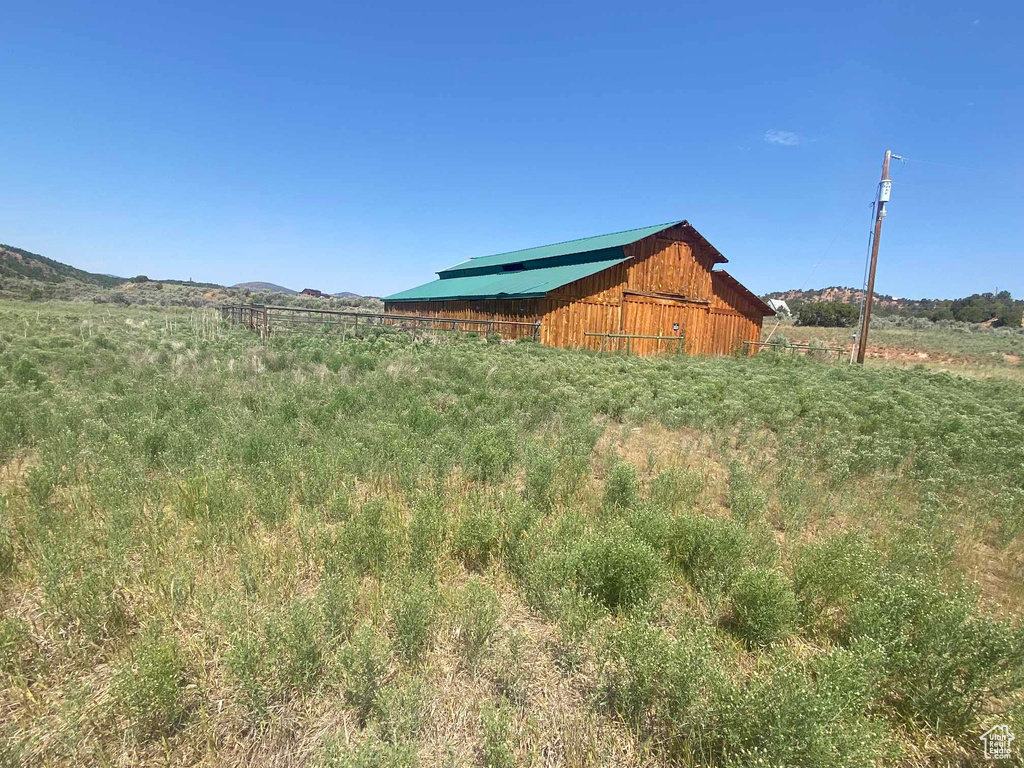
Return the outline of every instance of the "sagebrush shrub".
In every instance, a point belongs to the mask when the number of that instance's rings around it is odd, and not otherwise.
[[[402,526],[395,512],[385,500],[375,499],[362,504],[345,526],[344,533],[347,551],[351,562],[360,572],[380,575],[389,570],[400,556],[404,543]]]
[[[716,598],[727,592],[742,570],[750,548],[749,536],[742,526],[729,519],[712,518],[697,514],[685,514],[676,518],[669,533],[669,558],[681,567],[697,589],[712,598]]]
[[[849,624],[849,636],[855,640],[869,641],[883,652],[884,682],[891,694],[893,708],[908,720],[920,720],[940,733],[967,734],[975,724],[984,701],[1019,688],[1024,677],[1024,625],[987,617],[979,612],[976,595],[965,587],[946,590],[936,578],[925,576],[890,574],[876,585],[872,593],[853,607]]]
[[[612,467],[605,480],[604,495],[605,508],[614,512],[619,512],[636,507],[640,497],[639,480],[635,468],[627,462],[617,461]]]
[[[488,500],[475,495],[470,501],[469,508],[456,530],[452,542],[453,551],[467,569],[479,571],[485,568],[500,551],[500,529],[495,511]]]
[[[114,695],[123,713],[137,730],[139,736],[143,738],[168,733],[178,725],[186,712],[185,678],[186,662],[176,638],[154,625],[147,630],[132,647],[131,656],[117,671],[113,684]]]
[[[732,628],[734,632],[750,646],[757,647],[766,646],[786,638],[794,627],[797,615],[797,603],[792,587],[782,574],[775,570],[751,568],[741,574],[731,591]]]
[[[850,609],[857,600],[869,593],[878,574],[879,557],[862,535],[856,532],[845,532],[804,546],[797,550],[793,566],[793,583],[800,607],[802,621],[809,630],[837,636],[844,630]]]
[[[476,664],[487,650],[490,643],[497,631],[500,614],[500,604],[498,596],[492,588],[485,583],[473,580],[467,583],[457,595],[455,609],[455,629],[464,660],[470,665]]]
[[[749,471],[740,462],[734,462],[730,465],[729,474],[729,487],[728,498],[729,506],[735,519],[745,523],[761,520],[767,511],[768,503],[768,498],[765,492],[759,488]]]
[[[347,699],[357,708],[357,716],[361,726],[365,726],[367,720],[374,708],[379,694],[384,686],[392,661],[391,645],[371,625],[364,625],[357,630],[347,645],[343,648],[341,657],[344,673]]]
[[[810,768],[858,768],[886,764],[895,757],[891,736],[884,723],[873,716],[872,709],[876,702],[875,661],[870,651],[838,651],[806,661],[783,654],[769,656],[759,669],[741,684],[722,688],[708,722],[716,724],[704,734],[702,747],[710,752],[708,763],[742,766],[806,766]]]
[[[610,610],[627,611],[645,604],[653,597],[663,575],[663,565],[659,556],[624,523],[616,521],[583,538],[576,553],[575,568],[580,589],[602,603]]]
[[[502,706],[489,706],[484,708],[482,715],[483,736],[481,750],[482,763],[489,768],[510,768],[516,764],[511,739],[511,733],[510,714],[507,708]]]
[[[437,595],[433,587],[422,578],[411,581],[403,590],[392,611],[396,647],[410,663],[416,664],[430,647],[435,622]]]
[[[266,642],[277,665],[277,672],[284,689],[309,692],[316,688],[324,671],[325,663],[317,629],[319,624],[316,607],[312,600],[299,599],[292,602],[282,615],[269,621],[265,631]]]

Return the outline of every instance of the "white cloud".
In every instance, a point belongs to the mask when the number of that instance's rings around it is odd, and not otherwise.
[[[798,134],[792,131],[774,129],[770,129],[765,131],[763,138],[765,142],[783,146],[796,146],[803,143],[803,138]]]

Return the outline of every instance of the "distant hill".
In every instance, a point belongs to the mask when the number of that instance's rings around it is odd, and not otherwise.
[[[240,283],[230,287],[243,290],[274,292],[290,295],[297,295],[299,292],[270,282],[253,281]]]
[[[88,272],[10,245],[0,244],[0,278],[21,278],[49,284],[61,283],[67,280],[75,280],[82,283],[104,287],[114,287],[124,283],[126,278]]]
[[[144,275],[126,277],[88,272],[11,245],[0,244],[0,297],[39,300],[53,299],[142,304],[180,304],[199,306],[231,300],[244,301],[249,300],[243,291],[276,293],[302,300],[297,291],[270,282],[250,281],[227,287],[218,284],[175,279],[155,278]],[[379,299],[350,292],[341,292],[325,299],[337,299],[344,306],[364,307],[377,311],[381,309]],[[281,303],[292,303],[292,298],[275,300]]]

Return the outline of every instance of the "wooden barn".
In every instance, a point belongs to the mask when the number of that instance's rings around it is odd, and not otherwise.
[[[540,342],[555,347],[624,348],[624,339],[585,334],[616,334],[629,337],[632,354],[675,352],[681,345],[690,354],[731,354],[744,346],[742,342],[759,340],[763,318],[775,312],[728,273],[714,267],[728,260],[685,220],[512,252],[469,259],[438,273],[438,280],[384,298],[386,313],[412,316],[495,321],[494,329],[509,338],[536,334]]]

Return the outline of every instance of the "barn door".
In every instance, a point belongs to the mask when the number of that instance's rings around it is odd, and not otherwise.
[[[623,333],[648,336],[659,336],[665,339],[634,339],[630,342],[631,352],[642,355],[657,354],[674,354],[679,348],[678,336],[683,335],[685,340],[684,351],[692,354],[699,351],[699,334],[693,310],[708,311],[702,306],[661,299],[651,299],[643,297],[625,297],[623,303]]]

